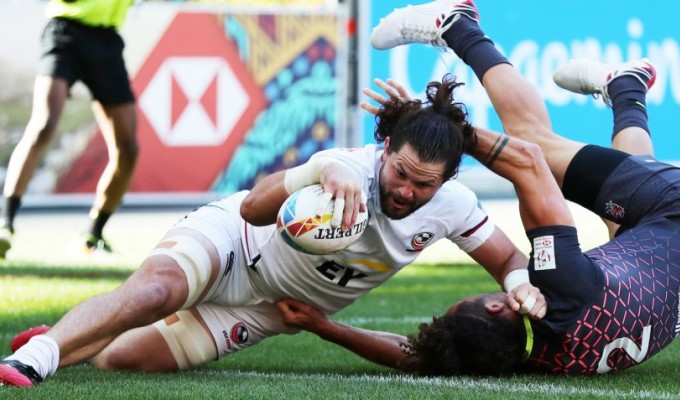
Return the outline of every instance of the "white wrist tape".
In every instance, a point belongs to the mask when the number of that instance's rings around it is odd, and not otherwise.
[[[288,193],[291,194],[302,188],[316,183],[320,183],[320,176],[326,160],[318,158],[312,158],[304,164],[297,166],[286,171],[284,179],[284,186]]]
[[[527,269],[515,269],[506,275],[504,281],[503,286],[506,292],[509,293],[514,289],[524,283],[529,283],[529,275]]]

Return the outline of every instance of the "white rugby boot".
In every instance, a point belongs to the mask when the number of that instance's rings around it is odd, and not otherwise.
[[[585,59],[571,61],[558,68],[553,75],[554,82],[560,87],[569,91],[576,93],[593,95],[596,98],[601,97],[607,106],[611,106],[611,100],[607,89],[610,82],[622,76],[632,76],[639,80],[649,90],[653,86],[656,76],[656,72],[654,67],[648,59],[636,60],[618,65],[603,64],[597,61]]]
[[[430,44],[439,48],[446,48],[447,46],[441,35],[463,16],[479,23],[479,17],[476,6],[473,0],[437,0],[432,2],[416,6],[410,5],[403,8],[395,9],[389,14],[380,20],[379,24],[374,28],[370,39],[373,47],[380,50],[389,49],[401,45],[413,43]]]

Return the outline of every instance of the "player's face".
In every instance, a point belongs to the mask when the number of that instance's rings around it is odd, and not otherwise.
[[[389,143],[387,141],[383,155],[380,171],[380,200],[383,213],[391,219],[401,219],[409,215],[428,202],[443,184],[443,175],[445,163],[422,163],[416,153],[410,145],[406,144],[397,152],[388,153]]]

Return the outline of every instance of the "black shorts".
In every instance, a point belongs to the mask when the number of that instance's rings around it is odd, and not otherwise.
[[[73,20],[58,18],[52,18],[47,23],[42,35],[42,53],[38,69],[39,75],[56,77],[65,79],[70,87],[78,80],[82,81],[88,88],[94,98],[103,104],[117,104],[133,102],[134,97],[123,58],[124,42],[115,29],[111,28],[90,27]]]
[[[602,217],[621,225],[618,234],[632,227],[662,218],[680,218],[680,168],[658,161],[651,156],[634,156],[612,149],[589,145],[578,152],[570,164],[565,175],[563,190],[565,197],[581,205]]]

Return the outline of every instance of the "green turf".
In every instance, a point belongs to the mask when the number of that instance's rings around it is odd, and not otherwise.
[[[192,371],[168,374],[102,372],[85,365],[62,369],[46,382],[32,389],[0,388],[0,399],[233,399],[273,399],[278,398],[303,399],[422,399],[426,398],[531,399],[645,398],[649,399],[680,398],[680,345],[675,343],[643,365],[623,372],[592,377],[536,376],[517,376],[502,378],[478,378],[424,379],[402,374],[371,364],[336,346],[322,341],[311,334],[303,334],[271,338],[258,345]],[[414,331],[418,321],[426,321],[431,315],[442,312],[461,297],[497,289],[497,285],[479,267],[467,266],[411,266],[333,318],[367,328],[409,333]],[[6,263],[0,266],[0,354],[8,354],[8,342],[17,331],[42,323],[54,323],[64,311],[90,296],[116,287],[131,271],[130,267],[97,267],[41,266]]]

